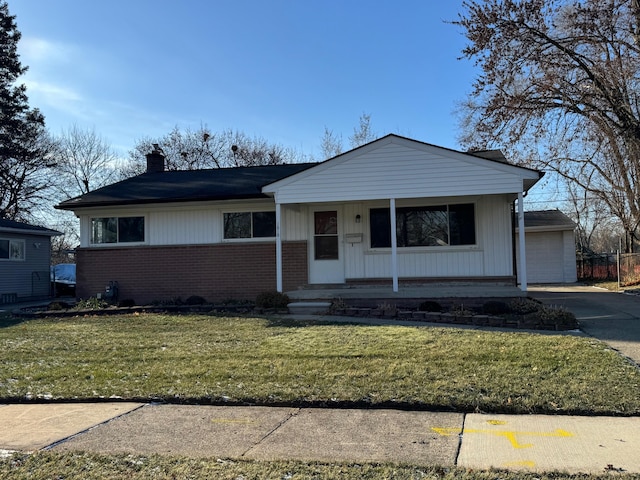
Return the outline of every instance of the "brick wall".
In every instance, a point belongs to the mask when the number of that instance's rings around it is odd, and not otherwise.
[[[230,243],[226,244],[210,245],[77,249],[77,282],[76,293],[79,298],[91,297],[104,290],[110,281],[118,281],[120,299],[132,299],[138,304],[174,299],[179,297],[183,300],[192,295],[199,295],[212,302],[227,300],[254,300],[259,293],[276,289],[276,274],[275,243]],[[294,289],[308,282],[307,242],[283,242],[283,286],[285,291]]]

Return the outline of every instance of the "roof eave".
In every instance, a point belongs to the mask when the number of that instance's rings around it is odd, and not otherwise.
[[[263,199],[270,199],[273,197],[259,192],[258,193],[233,196],[214,196],[192,197],[169,198],[155,199],[130,199],[116,202],[112,201],[100,202],[100,201],[69,204],[65,202],[55,206],[55,209],[73,211],[86,208],[121,207],[128,206],[175,203],[185,203],[196,202],[240,200]]]
[[[25,229],[2,227],[0,227],[0,233],[8,233],[25,235],[26,234],[30,235],[43,236],[50,236],[48,237],[59,236],[63,233],[53,230],[46,229],[46,230]]]

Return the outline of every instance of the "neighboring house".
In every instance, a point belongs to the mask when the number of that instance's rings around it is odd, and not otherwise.
[[[50,229],[10,220],[0,219],[0,303],[9,303],[30,298],[41,298],[49,296],[50,289],[51,237],[62,234]]]
[[[533,211],[524,213],[526,248],[527,279],[529,283],[573,283],[577,280],[575,232],[576,225],[569,217],[557,210],[550,210],[546,211]]]
[[[61,203],[57,208],[73,211],[80,220],[81,245],[77,250],[77,296],[84,298],[101,293],[110,282],[118,282],[120,299],[129,298],[140,304],[199,294],[209,300],[250,299],[267,290],[290,291],[310,285],[382,283],[395,292],[406,282],[460,281],[497,282],[512,286],[516,283],[514,241],[514,201],[522,212],[523,195],[543,176],[541,172],[508,164],[498,151],[465,153],[394,135],[387,136],[320,163],[165,172],[162,154],[156,151],[147,156],[148,172]],[[524,244],[524,234],[516,241]]]

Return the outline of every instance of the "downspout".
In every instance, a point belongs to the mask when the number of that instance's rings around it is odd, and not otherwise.
[[[520,270],[520,287],[521,291],[526,292],[527,290],[527,281],[526,260],[525,237],[524,214],[524,201],[523,192],[518,192],[518,224],[519,234]]]
[[[393,282],[393,292],[397,293],[399,289],[398,286],[398,278],[397,255],[397,246],[396,223],[397,225],[396,216],[396,207],[395,198],[391,198],[390,201],[391,245],[391,266]]]
[[[277,292],[283,293],[283,285],[282,262],[282,249],[281,226],[281,204],[276,201],[275,207],[276,221],[276,286]]]

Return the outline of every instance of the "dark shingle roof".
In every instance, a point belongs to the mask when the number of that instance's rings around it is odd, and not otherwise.
[[[576,225],[571,219],[559,210],[547,210],[545,211],[536,211],[524,212],[524,220],[525,228],[546,227],[563,227],[574,228]]]
[[[39,235],[56,236],[61,234],[60,232],[44,227],[32,225],[25,223],[12,220],[4,219],[0,219],[0,232],[18,232]]]
[[[317,163],[294,164],[181,171],[168,171],[156,173],[145,173],[62,202],[56,208],[70,210],[85,207],[108,206],[195,201],[247,199],[268,197],[261,190],[263,186],[310,168]]]

